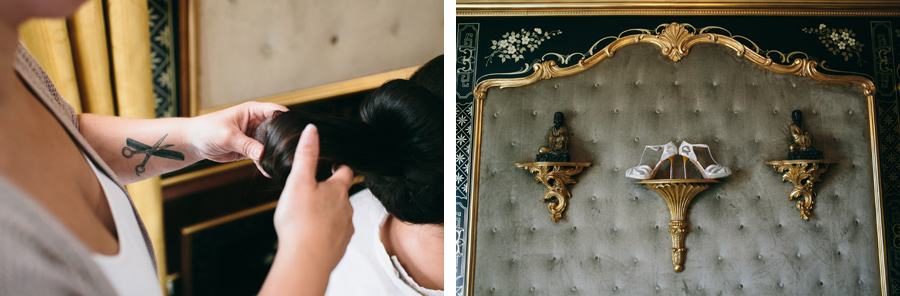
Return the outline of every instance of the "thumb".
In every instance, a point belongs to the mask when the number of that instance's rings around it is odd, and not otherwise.
[[[235,133],[234,132],[235,136],[231,142],[231,150],[237,152],[250,159],[255,161],[259,160],[262,154],[264,147],[260,142],[241,133]]]
[[[291,171],[288,177],[288,183],[293,182],[298,182],[298,185],[309,185],[314,186],[317,182],[315,178],[317,165],[319,154],[319,135],[316,126],[312,124],[308,124],[302,132],[294,156]]]

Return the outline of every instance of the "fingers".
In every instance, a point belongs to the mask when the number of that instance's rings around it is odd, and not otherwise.
[[[272,103],[248,102],[248,112],[253,116],[262,119],[270,118],[273,117],[274,112],[279,111],[283,112],[288,111],[288,108],[284,106],[278,104]]]
[[[264,147],[260,142],[241,133],[232,133],[231,141],[227,144],[232,147],[227,147],[232,151],[237,152],[254,161],[258,161],[262,154]]]
[[[272,178],[263,168],[258,160],[253,160],[253,161],[257,168],[262,174],[264,177],[272,179],[270,178]]]
[[[340,189],[344,190],[348,190],[352,186],[353,178],[353,172],[348,166],[344,165],[340,165],[335,171],[334,169],[332,176],[328,180],[324,181],[330,183],[337,185]]]
[[[319,137],[317,129],[314,124],[308,124],[302,132],[295,152],[291,171],[288,178],[299,184],[297,185],[315,186],[316,182],[315,176],[319,153]]]

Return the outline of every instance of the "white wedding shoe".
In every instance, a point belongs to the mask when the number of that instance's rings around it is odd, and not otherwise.
[[[672,178],[672,169],[674,157],[678,154],[678,150],[672,142],[662,145],[649,145],[645,147],[638,166],[626,170],[626,177],[641,180],[651,179],[656,173],[659,168],[664,162],[665,160],[669,160],[670,166],[670,178]],[[639,165],[642,161],[644,154],[648,148],[658,152],[661,148],[663,151],[659,161],[654,168],[652,168],[646,165]]]
[[[731,175],[731,170],[727,167],[719,165],[714,159],[708,145],[702,144],[691,144],[685,141],[683,141],[680,145],[678,154],[682,156],[684,163],[684,168],[685,178],[687,178],[686,165],[689,160],[696,166],[705,179],[712,179],[723,178]],[[705,168],[698,162],[697,157],[694,151],[694,147],[703,148],[707,149],[714,164],[709,165]]]

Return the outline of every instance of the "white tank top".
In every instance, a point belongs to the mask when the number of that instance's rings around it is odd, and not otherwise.
[[[119,295],[149,295],[158,296],[163,294],[149,253],[147,252],[146,243],[137,222],[137,218],[126,195],[117,184],[96,167],[92,161],[85,156],[90,164],[102,187],[108,202],[115,223],[119,245],[119,252],[114,255],[107,255],[92,253],[92,259],[97,263]]]

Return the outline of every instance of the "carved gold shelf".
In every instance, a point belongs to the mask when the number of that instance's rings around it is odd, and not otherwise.
[[[821,182],[820,175],[826,172],[830,164],[836,163],[836,161],[830,160],[774,160],[765,162],[766,165],[771,165],[776,172],[783,172],[782,182],[789,181],[795,186],[788,197],[790,201],[802,197],[796,201],[796,207],[800,212],[803,219],[809,222],[814,203],[813,199],[816,195],[814,188],[814,182]]]
[[[694,197],[701,192],[709,188],[711,184],[720,182],[712,179],[653,179],[649,180],[643,180],[635,183],[644,185],[657,193],[665,200],[670,212],[669,231],[672,237],[672,247],[671,249],[674,271],[679,272],[683,271],[683,265],[687,249],[685,247],[685,238],[689,227],[689,223],[687,217],[687,212]]]
[[[547,189],[542,200],[544,202],[549,202],[548,208],[551,213],[550,220],[558,223],[567,207],[567,200],[573,196],[565,184],[576,184],[574,176],[582,171],[585,167],[589,167],[592,163],[558,162],[530,162],[528,163],[515,163],[517,167],[525,168],[528,172],[535,173],[535,180],[545,185]]]

